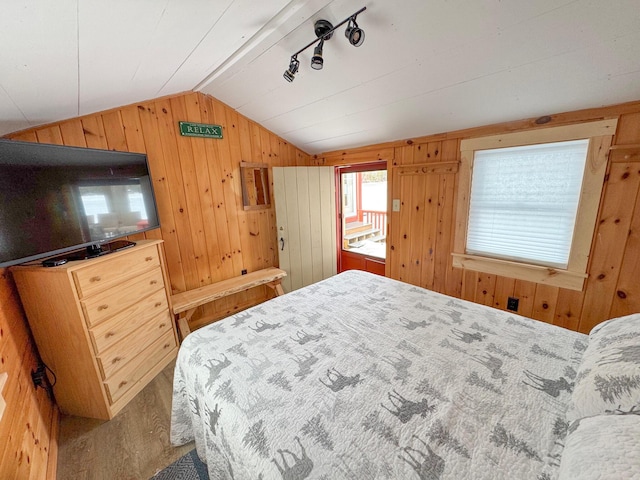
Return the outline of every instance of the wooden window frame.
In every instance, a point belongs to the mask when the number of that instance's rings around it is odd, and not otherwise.
[[[609,119],[599,121],[475,138],[461,141],[461,162],[459,174],[453,254],[453,267],[461,268],[580,291],[584,289],[590,251],[607,167],[608,156],[617,124],[617,119]],[[475,151],[567,141],[581,139],[590,139],[568,265],[566,269],[542,266],[521,262],[505,260],[466,253],[466,246],[473,163]]]
[[[240,169],[243,205],[243,210],[248,211],[266,209],[271,208],[271,196],[269,184],[269,165],[265,163],[246,162],[243,160],[240,164]]]

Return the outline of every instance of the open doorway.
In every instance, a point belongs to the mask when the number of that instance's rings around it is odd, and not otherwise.
[[[339,271],[354,269],[363,270],[378,274],[384,275],[385,269],[387,222],[387,175],[386,162],[382,161],[355,166],[343,167],[338,167],[336,173],[337,186],[340,196],[338,222],[340,235],[339,242]]]

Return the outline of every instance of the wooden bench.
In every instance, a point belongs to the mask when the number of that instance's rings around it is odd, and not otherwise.
[[[247,290],[265,284],[274,290],[277,296],[284,294],[281,284],[281,279],[287,275],[286,271],[273,267],[263,269],[240,276],[217,282],[201,287],[176,294],[171,297],[173,314],[178,316],[178,327],[182,340],[190,333],[189,321],[196,309],[200,306],[227,296]]]

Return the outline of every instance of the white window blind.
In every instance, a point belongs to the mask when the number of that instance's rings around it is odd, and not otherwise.
[[[476,151],[474,155],[466,249],[467,253],[560,268],[567,268],[569,257],[589,142],[587,138],[582,140],[517,147]]]

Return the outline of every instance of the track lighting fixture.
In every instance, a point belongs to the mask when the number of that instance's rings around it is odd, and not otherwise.
[[[322,55],[323,51],[324,40],[321,40],[318,45],[314,49],[314,53],[311,60],[311,67],[316,70],[321,70],[323,67],[323,59]]]
[[[299,67],[299,61],[298,61],[296,56],[292,56],[290,62],[289,68],[285,71],[283,75],[285,79],[289,82],[292,82],[294,79]]]
[[[348,22],[345,34],[351,45],[358,47],[363,44],[365,36],[364,31],[360,28],[356,22],[356,16],[366,10],[365,6],[334,27],[329,21],[321,19],[315,22],[314,29],[317,38],[291,56],[289,67],[284,73],[283,76],[288,82],[292,82],[299,68],[298,54],[317,43],[311,61],[311,67],[316,70],[322,70],[324,61],[323,54],[324,42],[330,39],[336,29]]]
[[[346,30],[345,35],[353,46],[357,47],[361,46],[364,41],[365,35],[363,30],[359,28],[355,20],[355,16],[350,19],[350,20]]]

